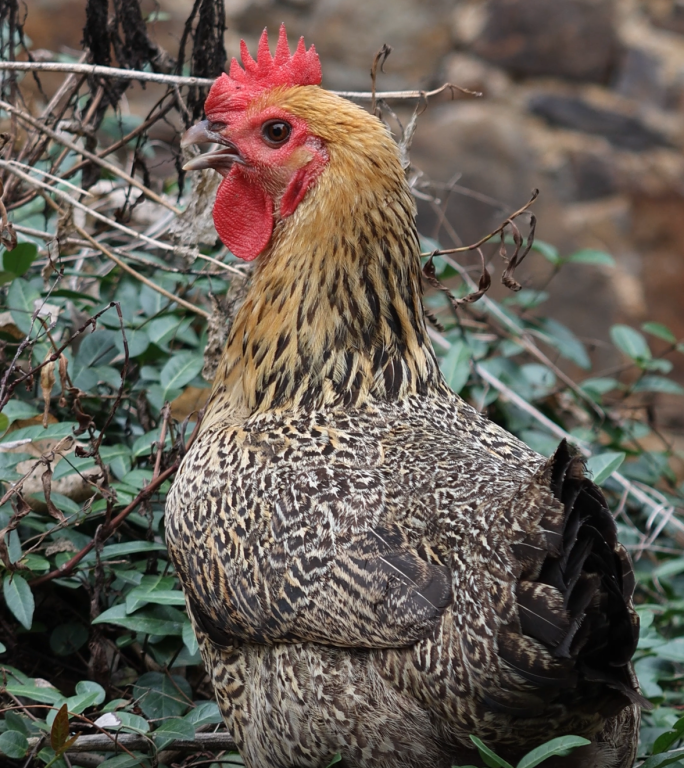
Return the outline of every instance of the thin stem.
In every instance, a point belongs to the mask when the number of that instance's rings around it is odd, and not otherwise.
[[[126,173],[121,169],[75,143],[44,125],[38,120],[25,112],[0,99],[0,107],[12,114],[48,137],[112,173],[138,189],[147,197],[177,214],[181,211],[133,177]]]
[[[183,86],[210,86],[215,82],[215,78],[185,77],[95,65],[54,62],[0,62],[0,70],[67,72],[109,77]],[[337,91],[330,91],[335,94],[347,98],[372,101],[374,99],[421,99],[437,95],[448,90],[461,92],[468,95],[481,96],[481,93],[460,87],[450,83],[446,83],[440,87],[430,91],[418,90],[387,91],[383,92]]]
[[[192,312],[208,319],[210,316],[208,312],[173,294],[138,272],[118,257],[110,250],[92,237],[78,225],[74,224],[74,228],[79,234],[79,235],[90,243],[92,247],[98,250],[104,255],[145,285],[174,302],[175,302]]]
[[[137,239],[140,239],[155,247],[168,251],[173,251],[174,247],[158,240],[156,240],[123,225],[84,205],[74,198],[65,192],[38,180],[30,176],[12,165],[6,161],[0,160],[0,165],[29,183],[60,197],[70,205],[101,221],[109,226]]]

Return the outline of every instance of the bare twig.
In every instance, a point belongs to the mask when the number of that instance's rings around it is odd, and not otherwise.
[[[102,532],[100,536],[100,541],[104,541],[113,534],[126,517],[132,512],[145,500],[155,493],[161,485],[175,473],[178,468],[180,462],[177,461],[170,467],[159,475],[140,491],[134,500],[118,514]],[[62,578],[71,574],[74,569],[96,545],[97,540],[93,539],[62,566],[29,582],[31,587],[37,587],[56,578]]]
[[[102,529],[99,540],[103,542],[113,534],[127,517],[144,501],[154,494],[164,482],[174,475],[180,464],[180,460],[177,460],[169,467],[158,475],[144,488],[138,494],[132,502],[128,505]],[[56,578],[62,578],[71,574],[74,569],[97,544],[94,538],[68,561],[60,567],[29,582],[31,587],[39,586]],[[199,432],[201,424],[201,418],[197,422],[185,448],[191,446]]]
[[[153,746],[149,738],[143,735],[128,733],[120,733],[110,736],[106,734],[82,735],[69,749],[70,753],[79,754],[85,752],[115,752],[123,748],[131,750],[149,751]],[[170,743],[167,748],[176,751],[186,752],[205,751],[236,751],[237,747],[231,735],[226,730],[215,733],[196,733],[194,740],[177,740]],[[28,741],[31,747],[40,737],[30,737]]]
[[[594,411],[599,418],[605,418],[605,414],[598,404],[569,376],[551,361],[548,357],[532,340],[527,330],[516,322],[500,308],[498,304],[484,295],[481,300],[482,305],[490,315],[494,317],[515,336],[515,340],[530,354],[546,366],[581,399]],[[447,264],[453,268],[472,290],[478,290],[477,286],[463,266],[446,254],[442,257]]]
[[[136,179],[128,174],[118,167],[71,141],[61,134],[54,131],[27,113],[0,99],[0,107],[13,114],[32,127],[57,142],[86,158],[90,161],[99,165],[138,189],[150,199],[180,215],[180,210],[158,195]]]
[[[121,224],[86,206],[65,192],[38,180],[32,177],[8,162],[0,159],[0,167],[5,167],[12,173],[22,178],[29,183],[32,184],[60,197],[70,205],[101,221],[109,226],[137,239],[141,239],[151,245],[166,251],[173,251],[174,247],[158,240],[156,240]]]
[[[54,62],[0,62],[0,70],[66,72],[95,76],[103,76],[121,79],[126,79],[180,86],[211,86],[216,80],[212,78],[186,77],[95,65]],[[438,88],[428,91],[418,90],[387,91],[374,93],[377,99],[420,99],[437,95],[447,91],[457,91],[468,95],[481,96],[480,92],[470,90],[451,83],[446,83]],[[349,91],[330,91],[345,98],[371,101],[374,97],[373,92]]]
[[[421,257],[439,256],[464,252],[469,252],[475,250],[499,234],[518,217],[527,211],[536,200],[539,195],[539,189],[534,189],[530,198],[527,203],[511,214],[507,218],[503,223],[487,235],[483,237],[474,244],[445,249],[440,249],[430,252],[421,253]],[[519,257],[518,263],[523,259]],[[526,255],[527,251],[525,251],[522,256]],[[518,246],[522,247],[522,243]]]
[[[74,224],[74,229],[96,249],[138,280],[149,287],[167,298],[173,302],[177,303],[192,312],[208,319],[209,313],[176,295],[171,293],[135,270],[114,254],[112,251],[89,235],[86,231],[79,226]]]

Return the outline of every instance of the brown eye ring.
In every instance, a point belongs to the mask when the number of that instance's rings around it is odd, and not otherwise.
[[[283,144],[289,139],[291,132],[291,127],[286,121],[276,119],[265,122],[262,127],[262,136],[265,141],[272,146],[279,146]]]

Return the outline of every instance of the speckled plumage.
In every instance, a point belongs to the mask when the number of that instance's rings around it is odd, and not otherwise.
[[[249,768],[323,768],[338,751],[349,768],[447,768],[458,763],[479,764],[468,735],[475,734],[510,760],[551,737],[571,733],[593,738],[595,745],[563,765],[629,768],[636,748],[639,697],[629,662],[638,637],[638,621],[631,605],[633,582],[628,556],[615,539],[615,527],[599,490],[584,475],[582,462],[565,443],[548,461],[470,407],[446,387],[427,336],[421,302],[420,265],[413,204],[394,144],[381,123],[355,106],[313,86],[276,89],[260,96],[259,110],[272,101],[305,120],[329,153],[328,165],[292,216],[276,221],[272,240],[259,258],[252,287],[233,324],[199,436],[183,462],[167,502],[167,538],[221,710]]]

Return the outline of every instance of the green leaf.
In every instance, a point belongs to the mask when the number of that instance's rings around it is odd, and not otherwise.
[[[176,304],[146,285],[144,285],[140,288],[139,295],[139,299],[140,305],[145,313],[149,317],[153,317],[160,314],[163,310],[175,308]]]
[[[677,558],[668,561],[655,568],[651,574],[652,578],[656,579],[660,579],[678,575],[684,571],[684,558]]]
[[[611,255],[603,251],[592,249],[582,249],[572,254],[565,259],[566,262],[610,266],[615,266],[615,260]]]
[[[9,609],[21,624],[27,629],[31,628],[35,605],[33,595],[30,588],[24,578],[15,574],[13,577],[9,575],[5,576],[3,583],[3,591],[5,600]]]
[[[72,429],[78,427],[77,422],[62,422],[49,425],[46,430],[40,425],[29,426],[18,429],[6,435],[4,435],[0,442],[13,442],[21,440],[26,440],[35,441],[47,439],[58,439],[72,434]]]
[[[29,269],[36,257],[38,252],[37,246],[34,243],[24,242],[18,244],[13,250],[4,252],[2,258],[3,269],[12,273],[16,276],[22,276]]]
[[[673,380],[660,376],[647,375],[640,379],[633,388],[633,392],[654,392],[677,395],[684,395],[684,388]]]
[[[599,485],[609,478],[622,464],[626,456],[625,452],[608,452],[590,457],[587,461],[587,468],[593,475],[594,482]]]
[[[510,763],[501,758],[489,748],[485,746],[483,742],[478,738],[470,734],[470,740],[474,743],[478,750],[482,759],[489,768],[513,768]]]
[[[151,469],[135,469],[123,477],[121,482],[137,492],[141,491],[146,486],[153,480],[154,474]]]
[[[650,360],[652,356],[647,343],[643,335],[638,331],[626,325],[618,324],[611,327],[610,332],[611,339],[617,348],[637,363],[642,364],[646,361]]]
[[[651,359],[643,363],[643,369],[651,371],[657,371],[663,374],[667,374],[671,372],[673,368],[673,363],[669,360],[662,358],[657,358],[655,359]]]
[[[330,768],[334,765],[340,762],[342,758],[340,753],[338,753],[334,755],[334,756],[331,760],[326,767],[326,768]]]
[[[77,473],[82,473],[96,466],[94,459],[85,457],[77,457],[73,455],[68,455],[60,460],[54,468],[52,479],[54,481],[66,476]]]
[[[172,717],[179,717],[185,713],[191,704],[191,689],[188,683],[184,678],[175,675],[170,677],[158,672],[148,672],[140,677],[134,687],[133,691],[144,714],[153,719]]]
[[[660,323],[654,322],[646,322],[641,325],[642,330],[648,333],[672,344],[676,343],[677,339],[676,337],[668,327]]]
[[[15,730],[11,730],[0,734],[0,751],[8,757],[14,759],[20,759],[26,756],[28,749],[28,741],[24,735]]]
[[[18,329],[24,334],[28,334],[33,324],[32,317],[35,311],[35,301],[40,299],[40,295],[27,280],[20,278],[13,281],[8,289],[7,298],[7,305],[10,311],[11,316]]]
[[[143,354],[149,348],[150,340],[144,329],[126,329],[125,331],[128,348],[129,358],[135,358]],[[120,354],[124,355],[124,341],[120,331],[114,338],[114,342]]]
[[[76,694],[80,696],[94,696],[94,704],[100,705],[105,701],[106,695],[104,688],[96,682],[88,680],[80,680],[76,686]]]
[[[17,420],[30,419],[40,414],[37,409],[28,403],[16,399],[14,400],[10,400],[3,408],[2,413],[7,417],[11,423]]]
[[[127,615],[125,605],[117,605],[105,611],[92,621],[93,624],[108,623],[121,626],[132,631],[153,635],[170,636],[181,636],[183,631],[184,615],[172,607],[161,606],[150,609],[146,609],[135,615],[131,616]]]
[[[198,649],[198,642],[191,624],[189,620],[183,627],[182,638],[184,643],[191,655],[194,655]]]
[[[655,741],[651,750],[652,754],[659,754],[668,750],[673,743],[681,739],[684,732],[684,716],[675,723],[673,730],[672,730],[660,735]]]
[[[679,749],[672,752],[662,754],[654,755],[646,759],[646,761],[641,764],[640,768],[663,768],[668,765],[670,765],[684,759],[684,749]]]
[[[0,642],[0,654],[3,653],[5,653],[7,649],[5,645],[4,644]]]
[[[10,424],[10,421],[8,417],[5,413],[0,413],[0,434],[5,432],[8,428]]]
[[[179,389],[183,387],[193,380],[200,372],[203,366],[203,361],[202,356],[194,352],[187,351],[174,354],[163,367],[160,374],[160,383],[165,392],[175,389]]]
[[[161,605],[181,606],[185,606],[185,599],[181,590],[163,590],[149,591],[142,588],[134,588],[126,597],[126,609],[131,613],[142,605],[149,603]]]
[[[554,347],[562,356],[571,361],[583,369],[587,370],[591,368],[591,362],[584,346],[580,340],[564,325],[550,318],[545,318],[539,321],[540,330],[534,333],[539,336],[547,343]]]
[[[125,476],[131,469],[131,450],[123,444],[113,446],[106,446],[101,448],[100,455],[104,463],[108,465],[113,474],[119,479]]]
[[[171,718],[162,722],[154,732],[153,737],[158,750],[162,750],[174,741],[179,740],[189,741],[194,739],[195,735],[195,728],[193,724],[182,718]]]
[[[470,363],[472,352],[468,346],[461,340],[454,342],[441,363],[442,372],[448,384],[454,392],[458,394],[463,388],[467,382],[471,372]]]
[[[577,747],[589,745],[592,741],[578,736],[569,735],[552,739],[527,753],[518,763],[516,768],[535,768],[550,757],[557,756],[566,756]]]
[[[64,702],[64,698],[59,690],[49,685],[38,685],[31,681],[24,684],[16,682],[8,683],[5,687],[8,693],[18,696],[27,698],[40,703],[53,705],[60,701]]]
[[[166,547],[164,544],[139,540],[109,545],[105,546],[102,550],[101,555],[102,560],[117,558],[126,555],[159,551],[165,551]]]
[[[160,436],[160,430],[157,428],[141,436],[135,440],[132,449],[132,455],[136,458],[148,455],[152,449],[152,445],[159,442]],[[164,448],[170,448],[171,444],[170,435],[167,433]]]
[[[119,335],[115,331],[104,329],[99,329],[85,336],[81,342],[78,353],[75,360],[75,367],[77,370],[90,368],[101,365],[105,365],[112,361],[118,353],[116,346],[116,340]]]
[[[538,252],[551,263],[556,266],[562,262],[557,248],[550,244],[539,240],[535,240],[532,246],[532,250]]]
[[[141,733],[146,733],[150,731],[150,726],[147,720],[137,715],[123,711],[116,712],[107,712],[95,721],[95,725],[101,728],[120,730]]]
[[[129,754],[122,754],[108,759],[104,762],[100,764],[99,768],[150,768],[151,765],[149,757],[140,752],[132,752]]]
[[[87,629],[82,624],[75,622],[70,622],[57,626],[52,632],[50,638],[50,646],[53,652],[59,656],[67,656],[72,654],[79,650],[88,640],[89,634]]]
[[[76,695],[68,698],[64,704],[66,706],[68,714],[79,714],[89,708],[103,703],[106,697],[104,689],[98,684],[91,681],[80,681],[76,687]],[[56,718],[60,714],[52,710],[45,719],[48,726],[53,724]]]
[[[684,637],[680,637],[658,646],[657,655],[662,658],[677,662],[684,662]]]
[[[193,724],[196,728],[202,725],[213,724],[221,724],[223,719],[216,701],[204,701],[199,703],[184,716],[184,719]]]
[[[602,395],[614,390],[619,387],[619,383],[616,379],[608,377],[601,377],[597,378],[590,378],[583,380],[580,384],[580,388],[592,395]]]
[[[151,341],[159,346],[163,346],[173,338],[182,322],[176,315],[165,315],[164,316],[153,319],[145,326],[149,337]]]

